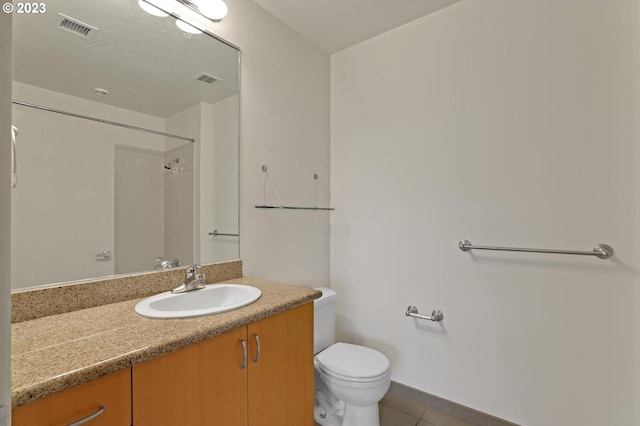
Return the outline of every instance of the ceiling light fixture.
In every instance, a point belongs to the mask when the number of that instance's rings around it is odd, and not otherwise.
[[[220,21],[226,16],[228,12],[228,8],[226,4],[223,0],[199,0],[194,2],[199,11],[206,17],[215,21]]]
[[[202,34],[202,31],[183,21],[177,18],[176,22],[176,26],[183,31],[190,34]]]
[[[140,8],[141,8],[146,12],[154,16],[162,17],[166,17],[170,15],[169,14],[149,3],[144,0],[138,0],[138,4]]]
[[[226,4],[223,0],[176,0],[179,2],[196,11],[203,16],[216,22],[221,20],[228,14],[228,8]]]

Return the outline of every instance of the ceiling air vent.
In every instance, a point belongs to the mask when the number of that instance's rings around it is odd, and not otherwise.
[[[98,30],[97,28],[67,16],[59,12],[58,16],[57,27],[62,30],[66,31],[85,38],[90,38]]]
[[[221,79],[205,73],[201,73],[194,78],[195,81],[208,85],[211,85],[218,81],[222,80]]]

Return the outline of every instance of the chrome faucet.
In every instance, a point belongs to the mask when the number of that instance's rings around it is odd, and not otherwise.
[[[177,294],[205,288],[204,282],[206,278],[204,274],[197,273],[198,269],[202,266],[195,264],[187,267],[186,272],[186,277],[185,282],[172,289],[171,293]]]
[[[155,270],[160,270],[172,268],[181,266],[179,260],[180,259],[174,259],[173,262],[167,260],[163,257],[157,257],[157,262],[158,262],[155,266]]]

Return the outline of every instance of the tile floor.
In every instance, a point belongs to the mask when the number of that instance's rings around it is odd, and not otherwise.
[[[414,401],[392,394],[388,393],[379,404],[380,420],[381,426],[474,426],[473,424],[428,408]]]
[[[473,424],[424,406],[412,400],[388,393],[379,404],[380,414],[381,426],[474,426]]]

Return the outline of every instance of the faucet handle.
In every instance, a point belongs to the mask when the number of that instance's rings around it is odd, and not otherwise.
[[[188,266],[186,271],[188,275],[189,274],[194,275],[196,274],[198,269],[201,268],[201,265],[197,264],[193,264],[193,265]]]

